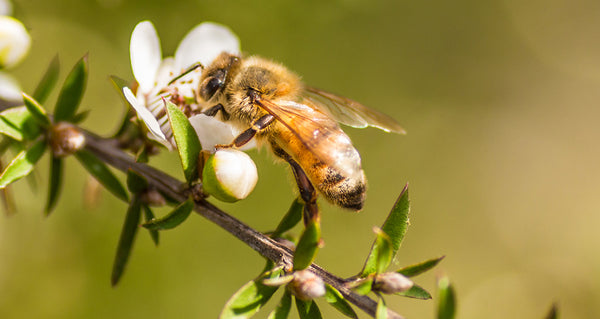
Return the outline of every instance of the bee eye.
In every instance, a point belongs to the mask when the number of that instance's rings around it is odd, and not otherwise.
[[[220,74],[217,75],[206,79],[205,79],[201,85],[200,90],[201,96],[206,100],[208,100],[213,97],[218,90],[223,86],[224,82],[224,76],[220,76]]]

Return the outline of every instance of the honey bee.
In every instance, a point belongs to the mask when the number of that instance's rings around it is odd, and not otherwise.
[[[330,202],[343,208],[358,211],[363,208],[366,192],[366,179],[362,168],[360,155],[337,122],[359,128],[371,126],[390,132],[403,134],[404,130],[395,120],[384,114],[366,107],[350,99],[304,85],[297,75],[282,65],[257,56],[243,57],[223,52],[203,70],[199,83],[197,100],[205,102],[204,114],[214,116],[220,111],[223,119],[243,130],[230,144],[216,147],[241,147],[255,137],[258,142],[265,141],[275,155],[287,161],[291,167],[300,190],[300,194],[305,203],[305,214],[313,215],[317,213],[315,188]]]

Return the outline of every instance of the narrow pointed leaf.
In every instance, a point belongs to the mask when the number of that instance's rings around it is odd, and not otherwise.
[[[413,284],[413,286],[408,290],[403,292],[397,293],[395,294],[397,295],[412,298],[425,300],[432,299],[432,297],[430,293],[420,286]]]
[[[186,180],[190,182],[198,178],[198,162],[199,154],[202,148],[196,132],[185,115],[177,106],[172,103],[167,101],[166,106],[174,138],[177,145],[178,152],[180,157]]]
[[[78,124],[82,122],[89,116],[90,112],[90,110],[85,110],[76,114],[72,117],[71,122],[75,124]]]
[[[156,217],[155,216],[151,209],[147,205],[143,205],[143,209],[145,214],[145,221],[148,222],[154,219]],[[156,230],[151,230],[149,229],[148,231],[156,247],[157,246],[158,246],[160,241],[159,232]]]
[[[60,65],[58,55],[53,58],[48,67],[44,75],[38,84],[32,96],[36,100],[40,103],[44,103],[57,82],[58,78]]]
[[[142,226],[148,229],[153,230],[165,230],[173,228],[177,226],[187,219],[191,212],[194,206],[194,201],[190,198],[181,204],[177,207],[171,212],[165,216],[161,218],[152,220],[143,224]]]
[[[279,303],[275,309],[271,312],[267,318],[268,319],[284,319],[288,318],[289,313],[291,309],[292,298],[291,297],[291,293],[286,289]]]
[[[90,174],[108,190],[120,199],[127,202],[128,198],[127,192],[121,183],[104,163],[98,159],[92,154],[85,150],[80,150],[74,154],[79,161]]]
[[[147,189],[148,187],[148,183],[145,177],[144,177],[130,168],[127,172],[127,186],[130,192],[134,193],[135,194],[139,193]]]
[[[408,195],[408,183],[403,189],[386,220],[381,228],[390,238],[392,244],[393,252],[392,258],[395,256],[406,233],[409,219],[408,216],[410,208],[410,204]]]
[[[297,308],[299,316],[300,319],[322,319],[322,316],[320,311],[317,305],[314,301],[310,300],[311,301],[304,301],[297,298],[295,298]]]
[[[451,319],[455,318],[455,311],[456,303],[454,290],[448,278],[447,277],[443,277],[438,280],[439,300],[437,318],[440,319]]]
[[[292,274],[273,278],[269,278],[263,279],[262,283],[268,286],[281,286],[290,283],[294,278],[295,277]]]
[[[413,277],[423,273],[431,269],[437,265],[445,256],[440,257],[431,259],[416,264],[401,268],[397,272],[407,277]]]
[[[333,287],[327,284],[326,287],[326,291],[325,298],[327,302],[339,311],[346,316],[350,318],[358,319],[357,315],[348,302],[347,302],[339,291]]]
[[[378,319],[387,319],[388,317],[388,313],[387,308],[383,299],[384,298],[379,298],[376,311],[376,314],[375,318]]]
[[[556,303],[554,303],[551,307],[551,308],[548,314],[547,314],[545,318],[548,319],[558,319],[558,307]]]
[[[126,105],[128,104],[127,100],[124,95],[123,93],[123,89],[124,87],[128,87],[132,84],[131,83],[117,76],[113,75],[112,74],[109,78],[109,79],[112,85],[116,90],[123,101]]]
[[[266,277],[262,275],[257,278],[247,283],[243,286],[229,299],[221,313],[219,319],[234,319],[250,318],[260,310],[269,300],[279,287],[266,286],[260,282]],[[273,278],[280,275],[282,271],[276,271],[267,276]]]
[[[294,253],[293,263],[294,265],[293,270],[300,270],[305,269],[312,264],[315,258],[319,248],[321,240],[321,235],[320,222],[313,220],[311,220],[305,229],[299,240],[298,244]]]
[[[361,295],[366,295],[372,291],[373,282],[373,278],[372,277],[368,277],[363,279],[362,279],[354,284],[352,287],[352,290]]]
[[[50,165],[50,172],[48,192],[48,196],[45,210],[45,214],[48,215],[52,212],[56,204],[61,191],[62,181],[63,163],[62,159],[50,156],[51,160]]]
[[[39,141],[30,148],[22,151],[9,163],[0,176],[0,189],[4,188],[11,183],[29,174],[33,169],[38,160],[40,159],[46,149],[46,145],[45,141]]]
[[[111,283],[114,287],[118,283],[125,269],[125,267],[129,259],[137,231],[141,213],[141,203],[138,197],[134,196],[129,206],[122,229],[113,265],[111,279]]]
[[[31,114],[35,121],[40,125],[47,127],[50,125],[50,120],[48,116],[42,106],[35,100],[31,97],[25,93],[22,93],[23,99],[26,107]]]
[[[408,194],[408,183],[403,189],[381,229],[389,238],[391,246],[391,257],[390,261],[392,261],[398,250],[406,232],[408,224],[409,203]],[[377,271],[378,250],[381,250],[378,246],[379,235],[378,237],[373,245],[363,268],[362,274],[365,275],[373,273]]]
[[[375,242],[372,247],[371,252],[365,264],[362,274],[364,276],[369,275],[375,273],[383,273],[387,268],[391,262],[393,257],[393,250],[391,241],[388,235],[381,230],[382,229],[374,228],[377,235]]]
[[[302,218],[302,214],[304,205],[303,201],[300,198],[296,198],[290,207],[287,213],[282,219],[276,229],[271,236],[273,238],[277,238],[297,225]]]
[[[32,140],[41,134],[41,129],[29,111],[25,106],[20,107],[16,107],[8,109],[0,113],[0,133],[19,141],[28,140]]]
[[[86,87],[88,70],[87,55],[84,55],[76,64],[65,80],[57,101],[54,113],[55,122],[66,121],[71,121],[74,116],[83,96]]]

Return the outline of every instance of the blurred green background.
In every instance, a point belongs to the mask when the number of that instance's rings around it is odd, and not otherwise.
[[[138,0],[56,1],[32,0],[15,2],[16,15],[30,30],[33,40],[32,53],[13,74],[19,78],[25,90],[31,92],[52,57],[58,53],[63,66],[61,80],[79,57],[89,51],[91,74],[82,107],[92,111],[84,126],[107,136],[115,130],[125,109],[106,79],[111,73],[132,80],[128,48],[130,34],[138,20],[149,19],[157,26],[165,55],[172,54],[186,32],[201,21],[211,20],[228,25],[239,35],[244,51],[281,61],[312,85],[351,97],[398,119],[409,132],[406,136],[390,135],[375,129],[346,129],[362,157],[369,184],[367,205],[361,214],[347,213],[322,202],[325,245],[316,261],[336,274],[349,277],[359,271],[373,239],[372,226],[381,224],[404,184],[409,181],[412,204],[411,226],[397,258],[397,267],[442,255],[448,256],[436,270],[415,280],[435,293],[435,275],[448,274],[456,286],[459,318],[542,318],[554,301],[565,318],[600,318],[600,196],[600,124],[600,2],[594,0],[388,1],[145,1]],[[86,173],[73,159],[68,159],[67,183],[56,211],[49,219],[42,216],[46,193],[48,158],[42,159],[35,193],[24,181],[14,187],[19,214],[0,217],[0,318],[215,318],[230,295],[262,269],[263,259],[233,237],[196,215],[177,229],[162,233],[160,248],[155,248],[146,233],[141,231],[125,276],[117,288],[110,287],[111,266],[126,206],[105,192],[98,208],[85,208],[82,199]],[[294,198],[294,186],[286,165],[276,164],[265,151],[252,151],[261,179],[249,199],[235,204],[216,204],[262,232],[273,229]],[[389,306],[409,318],[434,318],[435,302],[388,297]],[[180,177],[176,154],[165,154],[152,163]],[[325,318],[342,317],[320,301]]]

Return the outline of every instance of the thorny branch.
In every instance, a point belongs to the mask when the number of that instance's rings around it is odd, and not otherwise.
[[[96,155],[99,159],[116,168],[125,172],[130,168],[146,178],[149,184],[168,197],[181,202],[187,199],[185,184],[163,172],[141,163],[136,163],[133,158],[116,147],[114,141],[99,137],[89,132],[84,132],[86,137],[86,149]],[[281,245],[269,237],[259,232],[224,212],[205,200],[195,201],[194,211],[216,224],[246,244],[264,257],[276,263],[288,266],[292,266],[293,252],[289,249]],[[323,281],[337,289],[348,301],[364,311],[372,317],[376,315],[377,302],[367,296],[357,294],[345,286],[345,280],[328,272],[316,264],[312,264],[309,268],[310,271],[321,277]],[[404,319],[400,315],[388,309],[388,319]]]

